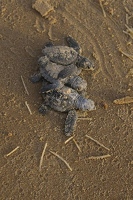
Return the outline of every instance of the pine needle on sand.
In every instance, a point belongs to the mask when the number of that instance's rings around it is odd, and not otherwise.
[[[106,13],[102,4],[102,0],[99,0],[99,3],[101,7],[103,14],[104,17],[106,17]]]
[[[72,169],[66,160],[64,160],[61,156],[56,153],[52,151],[49,151],[49,152],[57,157],[64,162],[70,171],[72,171]]]
[[[19,149],[19,146],[17,146],[17,147],[7,154],[4,156],[7,157],[9,156]]]
[[[87,159],[93,160],[102,159],[104,159],[112,156],[108,154],[105,155],[99,156],[92,156]]]
[[[73,141],[75,145],[79,151],[80,152],[81,152],[81,148],[80,147],[74,138]]]
[[[67,139],[64,143],[66,144],[74,138],[74,136],[71,136],[71,137]]]
[[[110,149],[106,147],[102,144],[96,140],[91,137],[87,135],[85,135],[86,137],[93,141],[97,144],[109,151]]]
[[[127,57],[133,61],[133,55],[129,54],[125,52],[120,49],[119,50],[120,52]]]
[[[27,102],[26,100],[25,103],[25,104],[30,114],[31,116],[32,114],[31,110]]]
[[[44,148],[42,152],[42,153],[39,166],[39,171],[41,171],[41,167],[43,162],[44,155],[47,147],[47,143],[45,143]]]
[[[27,89],[26,85],[22,76],[21,74],[21,78],[25,91],[28,96],[29,94],[29,93]]]
[[[125,25],[127,29],[128,30],[124,31],[123,32],[131,37],[132,40],[133,38],[133,28],[131,27],[130,29],[125,23]]]
[[[127,96],[119,99],[114,100],[113,103],[118,104],[120,105],[125,104],[133,103],[133,97]]]

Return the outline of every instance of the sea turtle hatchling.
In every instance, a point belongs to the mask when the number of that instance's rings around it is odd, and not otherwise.
[[[55,63],[63,65],[76,64],[78,67],[85,68],[93,69],[94,67],[93,63],[87,58],[84,57],[80,55],[80,51],[81,49],[79,45],[76,40],[69,36],[65,38],[68,44],[68,46],[55,46],[51,43],[48,43],[44,48],[42,51],[43,55],[47,56],[49,60]]]
[[[95,110],[95,106],[94,102],[90,99],[87,99],[81,95],[76,91],[73,89],[66,86],[63,86],[61,89],[57,90],[52,90],[43,94],[43,98],[44,102],[43,103],[39,109],[39,112],[43,114],[46,114],[48,110],[53,109],[56,111],[64,112],[68,112],[65,123],[65,135],[67,136],[71,136],[72,132],[73,133],[75,125],[76,125],[77,115],[76,110],[84,110],[82,111],[88,110],[90,111]]]
[[[50,83],[52,83],[42,88],[42,92],[45,92],[52,89],[60,88],[65,84],[69,86],[78,91],[82,91],[86,89],[87,85],[87,82],[80,77],[78,76],[81,72],[82,68],[87,68],[93,71],[94,67],[94,66],[88,58],[86,58],[82,57],[79,53],[80,48],[78,44],[74,39],[69,36],[66,38],[69,46],[55,46],[51,44],[47,44],[43,50],[42,49],[42,53],[45,55],[41,57],[40,57],[38,61],[39,67],[39,72],[31,77],[31,81],[34,82],[38,82],[42,77]]]
[[[35,83],[36,81],[37,83],[40,79],[45,78],[43,79],[49,82],[49,84],[43,86],[41,90],[41,92],[45,92],[49,90],[56,89],[58,89],[64,86],[64,84],[78,91],[78,92],[85,91],[87,86],[87,82],[79,76],[77,76],[81,73],[81,69],[77,67],[78,66],[72,64],[67,66],[62,65],[54,63],[48,60],[49,59],[45,56],[43,56],[39,58],[38,63],[40,67],[39,68],[39,72],[31,77],[31,81]]]

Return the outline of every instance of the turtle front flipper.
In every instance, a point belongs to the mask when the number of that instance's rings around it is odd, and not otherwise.
[[[65,123],[65,135],[67,136],[71,136],[74,130],[76,124],[77,118],[77,114],[75,110],[70,110],[68,113]]]
[[[47,42],[45,45],[45,47],[51,47],[55,45],[50,41],[51,42]]]
[[[42,74],[41,73],[38,73],[34,74],[34,75],[30,77],[30,81],[33,83],[39,82],[42,78]]]
[[[68,44],[68,46],[73,48],[73,49],[79,53],[80,51],[80,47],[76,40],[71,37],[72,36],[67,36],[66,40]]]
[[[63,78],[69,77],[75,73],[77,72],[77,66],[72,64],[73,65],[69,65],[64,68],[58,75],[58,78],[65,79]]]
[[[48,57],[46,56],[41,56],[38,60],[38,64],[42,69],[45,68],[49,61]]]

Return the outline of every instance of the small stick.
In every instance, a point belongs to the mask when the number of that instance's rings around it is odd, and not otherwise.
[[[133,55],[126,53],[119,49],[120,52],[130,59],[133,60]]]
[[[128,35],[130,34],[128,32],[123,30],[123,34],[124,32],[127,36]]]
[[[39,171],[41,171],[41,167],[43,162],[43,158],[47,147],[47,143],[45,143],[44,148],[42,152],[42,153],[39,166]]]
[[[74,138],[73,141],[79,151],[80,152],[81,152],[81,148],[80,147]]]
[[[125,5],[124,7],[125,9],[128,14],[132,16],[131,17],[133,16],[133,12],[129,11],[129,10]]]
[[[125,25],[127,29],[128,30],[123,32],[127,33],[133,40],[133,28],[129,28],[125,23]]]
[[[97,144],[109,151],[110,149],[106,147],[102,144],[96,140],[91,137],[87,135],[85,135],[85,136],[93,141]]]
[[[21,75],[21,78],[25,91],[28,96],[29,94],[29,93],[25,84],[23,77]]]
[[[71,137],[67,139],[64,143],[66,144],[75,137],[73,136],[71,136]]]
[[[127,96],[126,97],[122,97],[124,98],[114,100],[113,103],[118,104],[120,105],[125,104],[133,103],[133,97]]]
[[[129,16],[128,18],[128,13],[126,13],[126,23],[128,26]]]
[[[17,147],[7,154],[6,153],[5,157],[11,156],[10,155],[19,149],[19,146],[17,146]]]
[[[30,114],[32,115],[31,109],[30,108],[26,100],[25,103],[25,104]]]
[[[77,121],[78,120],[92,120],[92,118],[86,117],[78,117]]]
[[[102,0],[99,0],[100,5],[103,13],[103,16],[106,17],[106,14],[104,8],[102,4]]]
[[[66,160],[65,160],[60,156],[56,153],[52,151],[49,152],[54,155],[64,162],[71,172],[72,170],[72,169],[69,164],[68,164]]]
[[[98,159],[102,159],[107,158],[112,156],[108,154],[107,155],[97,156],[92,156],[87,159],[91,159],[94,160]]]
[[[129,16],[129,19],[133,18],[133,12],[131,16]]]

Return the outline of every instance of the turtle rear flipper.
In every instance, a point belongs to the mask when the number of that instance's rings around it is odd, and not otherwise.
[[[73,76],[69,79],[68,80],[66,84],[67,85],[72,88],[79,92],[86,91],[87,86],[87,82],[85,80],[78,76]]]
[[[72,36],[67,36],[66,40],[68,44],[68,46],[73,48],[73,49],[79,53],[80,53],[80,47],[76,40],[71,37]]]
[[[52,84],[49,84],[42,86],[41,91],[41,93],[43,93],[47,92],[51,90],[55,90],[56,88],[56,90],[62,88],[63,86],[63,85],[60,81],[56,81]]]
[[[48,84],[47,86],[43,86],[41,89],[41,93],[44,93],[48,91],[53,90],[57,88],[57,85],[55,84]]]
[[[77,72],[77,66],[75,65],[70,65],[66,67],[58,74],[58,78],[65,79],[63,78],[69,77],[75,73]]]
[[[65,123],[65,135],[67,136],[71,136],[74,130],[76,124],[77,118],[77,114],[75,110],[70,110],[68,113]]]
[[[50,109],[51,108],[43,103],[39,108],[38,111],[39,109],[39,113],[42,113],[40,114],[45,115]]]
[[[51,47],[55,45],[50,41],[51,42],[47,42],[45,45],[45,47]]]

